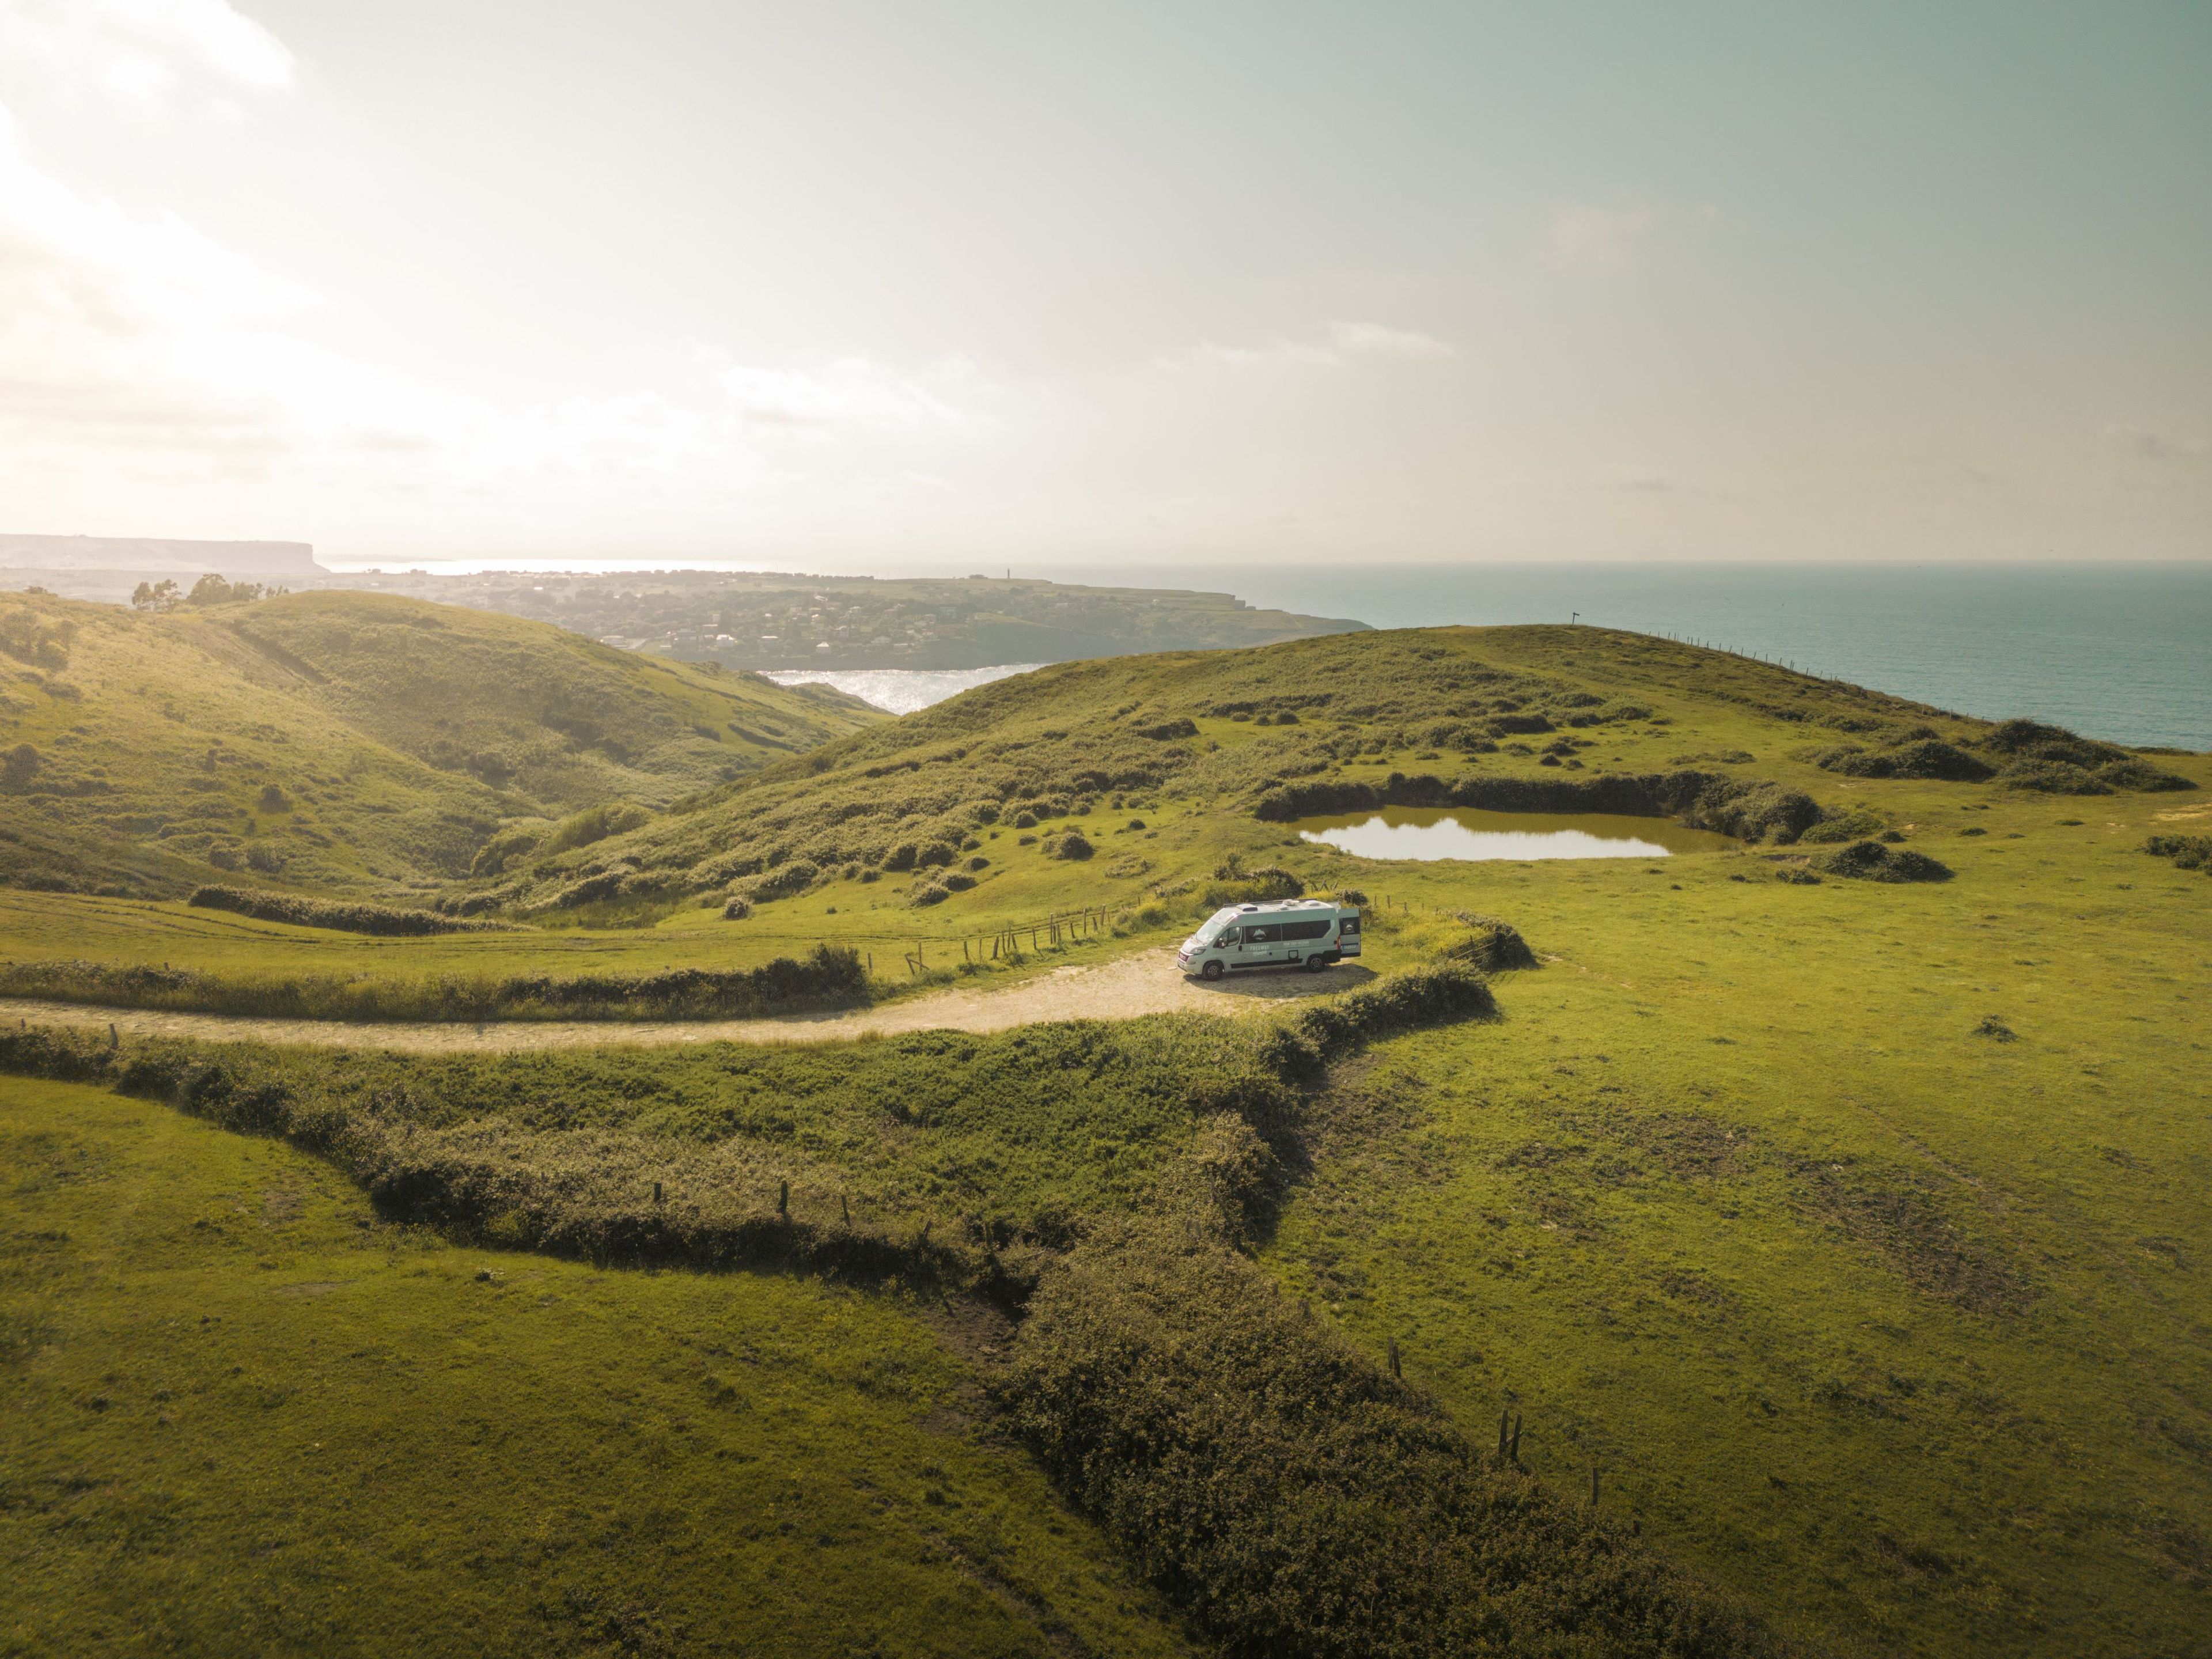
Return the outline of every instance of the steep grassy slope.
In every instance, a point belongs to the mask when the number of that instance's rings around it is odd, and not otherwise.
[[[329,1168],[277,1144],[236,1138],[161,1108],[76,1085],[0,1081],[0,1644],[22,1656],[100,1653],[970,1655],[1181,1654],[1192,1650],[1019,1453],[979,1433],[973,1374],[909,1304],[783,1278],[608,1273],[553,1260],[455,1248],[376,1216]]]
[[[110,607],[11,594],[0,606],[0,798],[7,805],[0,878],[19,885],[162,894],[238,870],[264,882],[347,890],[447,880],[465,873],[481,845],[506,822],[538,823],[621,799],[654,806],[872,720],[871,710],[837,694],[642,659],[542,624],[379,596],[331,592],[144,616]]]

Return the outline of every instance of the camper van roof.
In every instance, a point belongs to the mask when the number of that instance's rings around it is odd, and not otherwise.
[[[1243,914],[1273,914],[1304,910],[1322,910],[1333,913],[1355,911],[1357,905],[1314,898],[1300,898],[1226,907],[1215,914],[1217,919]]]

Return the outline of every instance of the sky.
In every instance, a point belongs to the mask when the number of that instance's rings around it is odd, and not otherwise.
[[[1841,4],[948,3],[683,0],[0,0],[0,532],[308,539],[331,562],[640,561],[896,570],[1530,560],[2208,559],[2212,543],[2212,4]]]

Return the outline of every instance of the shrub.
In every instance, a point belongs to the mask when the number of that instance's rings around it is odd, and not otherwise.
[[[1301,878],[1290,871],[1276,866],[1265,866],[1232,875],[1206,886],[1202,895],[1202,903],[1209,910],[1237,905],[1279,901],[1304,896],[1306,890]]]
[[[2148,839],[2144,850],[2150,854],[2171,859],[2182,870],[2205,870],[2212,873],[2212,836],[2155,835]]]
[[[959,892],[972,890],[976,884],[975,878],[963,872],[949,872],[939,878],[942,886],[950,892]]]
[[[895,872],[906,872],[915,868],[919,850],[914,842],[901,842],[890,849],[883,858],[880,866],[886,871]]]
[[[1178,717],[1154,724],[1131,728],[1136,736],[1157,741],[1165,741],[1197,737],[1198,730],[1194,722],[1188,717]]]
[[[750,916],[751,907],[746,898],[733,896],[727,900],[722,908],[722,917],[726,920],[741,920]]]
[[[1018,830],[1028,830],[1035,828],[1039,821],[1034,811],[1024,810],[1017,813],[1013,820],[1013,827]]]
[[[1815,758],[1816,765],[1847,776],[1977,782],[1989,780],[1994,769],[1983,761],[1953,744],[1929,736],[1884,750],[1868,752],[1852,744],[1830,750]]]
[[[1826,873],[1847,878],[1890,883],[1936,882],[1951,879],[1954,872],[1938,861],[1916,851],[1899,849],[1872,840],[1856,842],[1815,860],[1818,868]]]
[[[748,895],[754,902],[764,902],[803,893],[817,879],[821,872],[816,866],[805,860],[793,860],[781,865],[751,884]]]
[[[1613,1525],[1476,1454],[1437,1407],[1302,1313],[1257,1269],[1220,1244],[1133,1224],[1085,1243],[1039,1284],[1000,1393],[1015,1428],[1062,1487],[1134,1556],[1144,1575],[1191,1614],[1232,1659],[1421,1659],[1477,1653],[1728,1656],[1770,1652],[1765,1638]]]
[[[1095,850],[1092,843],[1078,830],[1070,830],[1059,836],[1051,848],[1052,857],[1066,860],[1084,860],[1091,857]]]
[[[1879,811],[1862,806],[1835,817],[1825,818],[1802,833],[1799,839],[1802,843],[1821,845],[1838,844],[1884,835],[1888,820]]]
[[[235,981],[190,970],[78,961],[0,963],[0,994],[64,1002],[286,1018],[367,1021],[696,1018],[737,1018],[867,1000],[867,978],[858,951],[824,945],[804,958],[781,957],[750,969],[673,969],[651,975],[530,975],[497,979],[448,975],[400,982],[323,976]]]
[[[929,843],[920,850],[916,856],[916,866],[926,868],[939,868],[951,866],[957,858],[958,848],[945,842],[940,841]]]
[[[335,901],[216,885],[196,888],[187,902],[192,907],[227,911],[268,921],[374,935],[399,937],[478,931],[501,927],[500,923],[457,919],[428,910]]]
[[[2108,763],[2096,769],[2096,777],[2113,788],[2152,793],[2193,790],[2197,786],[2187,777],[2158,768],[2136,757]]]
[[[1515,927],[1499,919],[1462,913],[1457,918],[1471,930],[1467,937],[1446,946],[1441,955],[1445,961],[1466,963],[1486,973],[1538,968],[1538,958]]]
[[[933,883],[921,888],[913,895],[910,902],[915,908],[927,908],[945,902],[951,895],[947,887]]]
[[[547,857],[592,844],[606,838],[641,828],[652,820],[651,812],[633,804],[618,802],[586,808],[558,822],[535,848],[540,855]]]
[[[2003,787],[2040,793],[2082,796],[2113,793],[2112,787],[2077,764],[2061,760],[2026,759],[2014,762],[1996,775],[1996,781]]]
[[[41,763],[41,755],[34,746],[27,743],[17,744],[0,757],[0,782],[13,790],[27,787],[34,777]]]

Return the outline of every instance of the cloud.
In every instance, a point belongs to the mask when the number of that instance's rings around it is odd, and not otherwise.
[[[933,426],[957,427],[964,423],[963,410],[920,379],[902,374],[865,356],[839,359],[812,369],[772,368],[732,363],[720,369],[715,378],[739,414],[749,422],[785,426],[909,430]],[[973,368],[963,360],[953,358],[938,368],[939,379],[955,381],[972,378]]]
[[[0,0],[0,49],[10,50],[38,68],[47,81],[72,90],[89,88],[112,102],[147,111],[161,106],[188,82],[200,82],[223,92],[275,93],[291,87],[295,64],[291,53],[274,34],[222,0]]]
[[[1600,269],[1618,266],[1627,261],[1656,225],[1656,211],[1649,206],[1607,208],[1583,204],[1562,207],[1547,228],[1542,245],[1546,255],[1555,263],[1573,268]]]
[[[1346,356],[1371,356],[1407,358],[1449,358],[1456,355],[1455,349],[1448,343],[1425,332],[1395,328],[1370,322],[1339,322],[1330,325],[1330,338],[1340,355]]]
[[[1364,359],[1435,360],[1455,356],[1455,348],[1430,334],[1370,322],[1339,321],[1329,324],[1320,338],[1279,337],[1261,345],[1226,346],[1210,341],[1157,360],[1157,366],[1171,369],[1210,368],[1224,370],[1342,368]]]

